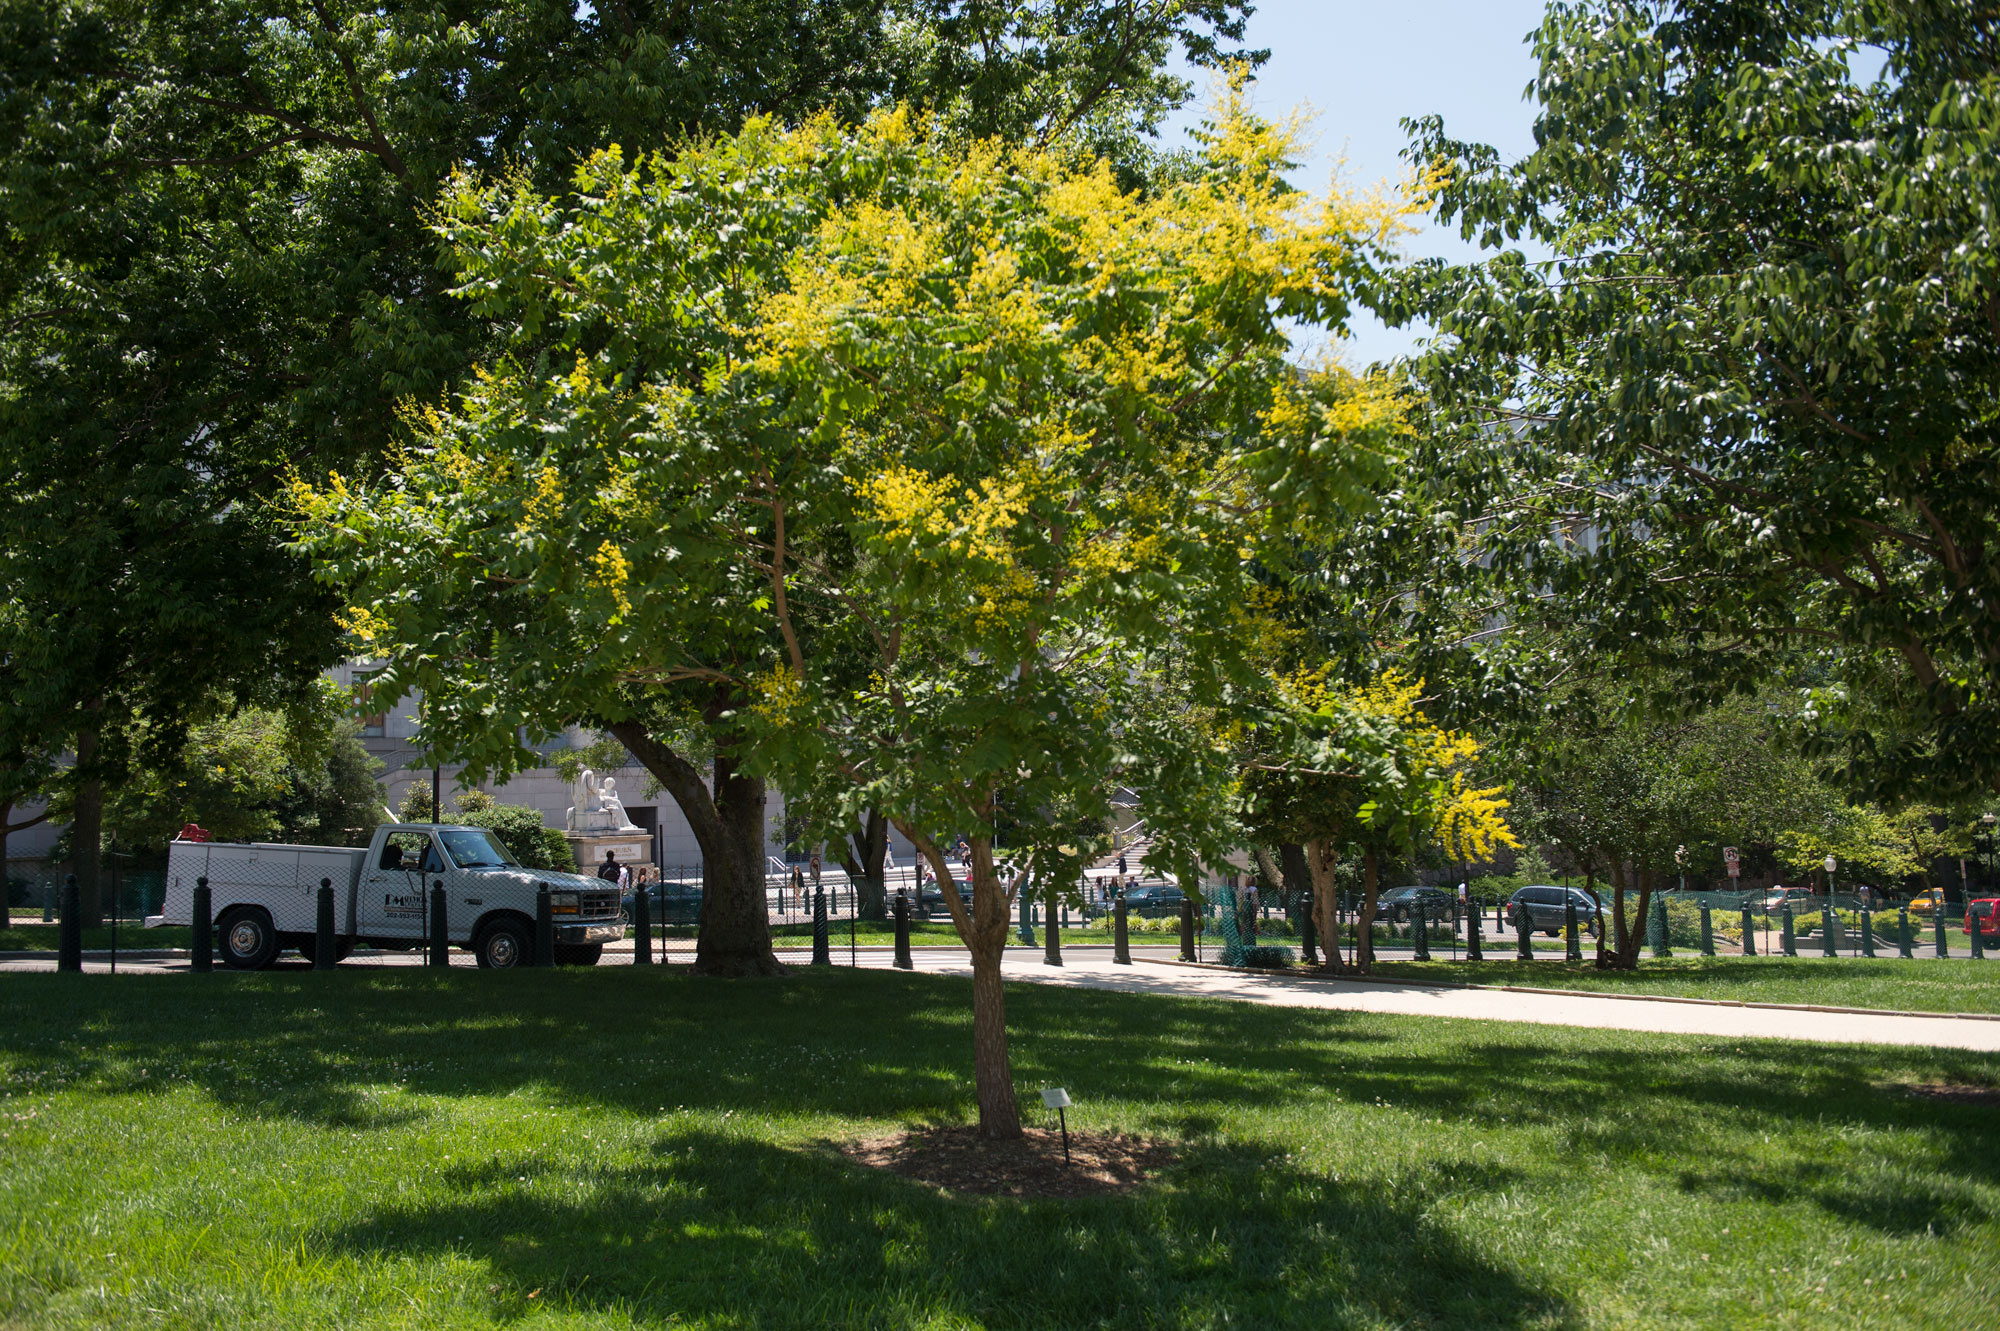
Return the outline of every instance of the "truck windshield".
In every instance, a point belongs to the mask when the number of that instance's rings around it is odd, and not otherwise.
[[[461,869],[493,867],[518,867],[517,862],[489,832],[482,830],[447,830],[439,834],[453,862]]]

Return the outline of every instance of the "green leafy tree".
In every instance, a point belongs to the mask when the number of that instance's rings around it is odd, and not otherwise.
[[[1411,158],[1446,173],[1435,216],[1496,252],[1480,265],[1420,265],[1384,307],[1429,318],[1438,335],[1416,366],[1489,570],[1512,578],[1511,623],[1559,622],[1601,656],[1658,667],[1661,692],[1706,697],[1783,673],[1795,648],[1822,650],[1834,674],[1818,691],[1821,740],[1857,794],[1957,796],[2000,783],[2000,460],[2000,245],[1994,244],[1992,200],[2000,184],[2000,12],[1991,7],[1862,0],[1763,5],[1587,0],[1552,6],[1536,38],[1537,147],[1518,163],[1449,136],[1436,118],[1415,122]],[[1545,260],[1508,247],[1525,239]]]
[[[705,0],[700,5],[539,0],[468,10],[265,0],[145,7],[114,0],[0,0],[0,222],[0,600],[23,610],[0,625],[0,652],[25,682],[0,696],[0,753],[27,743],[74,751],[60,778],[75,789],[73,829],[87,916],[97,917],[97,849],[103,797],[139,763],[165,761],[221,692],[279,707],[304,692],[337,650],[332,597],[288,550],[267,503],[291,469],[371,468],[403,433],[398,403],[451,391],[506,332],[452,293],[452,267],[425,229],[424,210],[454,170],[511,171],[560,193],[579,159],[612,141],[658,148],[767,114],[793,120],[824,109],[850,121],[892,94],[936,104],[969,132],[1052,133],[1068,126],[1144,167],[1143,129],[1186,94],[1172,58],[1211,63],[1241,31],[1241,0],[1021,0]],[[750,803],[762,795],[733,775],[721,787]],[[154,752],[134,751],[139,717]]]
[[[1339,323],[1403,205],[1297,195],[1283,180],[1293,136],[1246,113],[1237,90],[1218,114],[1186,179],[1146,196],[1121,191],[1110,169],[1062,150],[957,144],[899,109],[848,133],[824,118],[787,131],[765,122],[638,169],[607,152],[582,169],[580,210],[517,185],[456,192],[444,214],[476,300],[569,340],[543,365],[499,364],[462,400],[428,417],[425,442],[393,485],[302,490],[308,544],[358,596],[356,620],[397,679],[422,679],[433,714],[489,764],[516,751],[485,717],[623,705],[608,727],[671,789],[680,778],[644,732],[639,691],[684,683],[712,690],[721,754],[852,819],[880,809],[927,859],[974,961],[974,1065],[983,1130],[1017,1136],[999,961],[1024,867],[1064,838],[1027,820],[1005,863],[993,849],[1003,810],[1060,809],[1103,823],[1109,773],[1128,773],[1157,805],[1149,824],[1213,842],[1223,755],[1152,709],[1150,677],[1168,651],[1200,664],[1211,707],[1240,655],[1234,623],[1254,542],[1330,494],[1350,494],[1388,430],[1368,393],[1328,411],[1301,391],[1280,320]],[[967,834],[972,866],[963,892],[943,850],[952,832]],[[703,840],[709,862],[762,849],[761,838]],[[450,679],[424,673],[450,655]],[[439,652],[443,629],[466,646]]]

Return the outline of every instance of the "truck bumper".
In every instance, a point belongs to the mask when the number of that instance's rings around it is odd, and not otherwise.
[[[625,934],[622,922],[613,921],[593,924],[578,924],[558,926],[555,930],[556,941],[566,944],[581,944],[598,943],[621,940]]]

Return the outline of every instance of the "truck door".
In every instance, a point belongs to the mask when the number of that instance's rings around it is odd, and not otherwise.
[[[357,933],[365,937],[422,937],[426,917],[425,896],[431,881],[443,871],[443,860],[433,837],[429,832],[398,831],[389,833],[363,872],[358,894]]]

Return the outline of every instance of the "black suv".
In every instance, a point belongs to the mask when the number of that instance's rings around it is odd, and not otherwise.
[[[1506,919],[1510,928],[1518,928],[1519,914],[1525,910],[1530,930],[1539,930],[1550,936],[1559,936],[1566,926],[1565,898],[1576,902],[1576,916],[1580,930],[1594,932],[1598,918],[1598,908],[1592,897],[1581,889],[1547,885],[1520,888],[1510,897],[1506,911]]]
[[[1378,896],[1377,917],[1398,924],[1410,923],[1414,920],[1417,907],[1421,903],[1426,922],[1433,924],[1451,920],[1455,900],[1451,893],[1439,888],[1420,886],[1410,886],[1393,889]]]
[[[1143,884],[1125,889],[1128,916],[1146,918],[1166,918],[1180,915],[1185,896],[1180,887],[1169,884]]]
[[[701,884],[678,881],[664,881],[647,884],[650,922],[655,925],[699,924],[702,896]],[[636,893],[629,889],[622,894],[621,903],[624,920],[629,924],[632,920]]]

